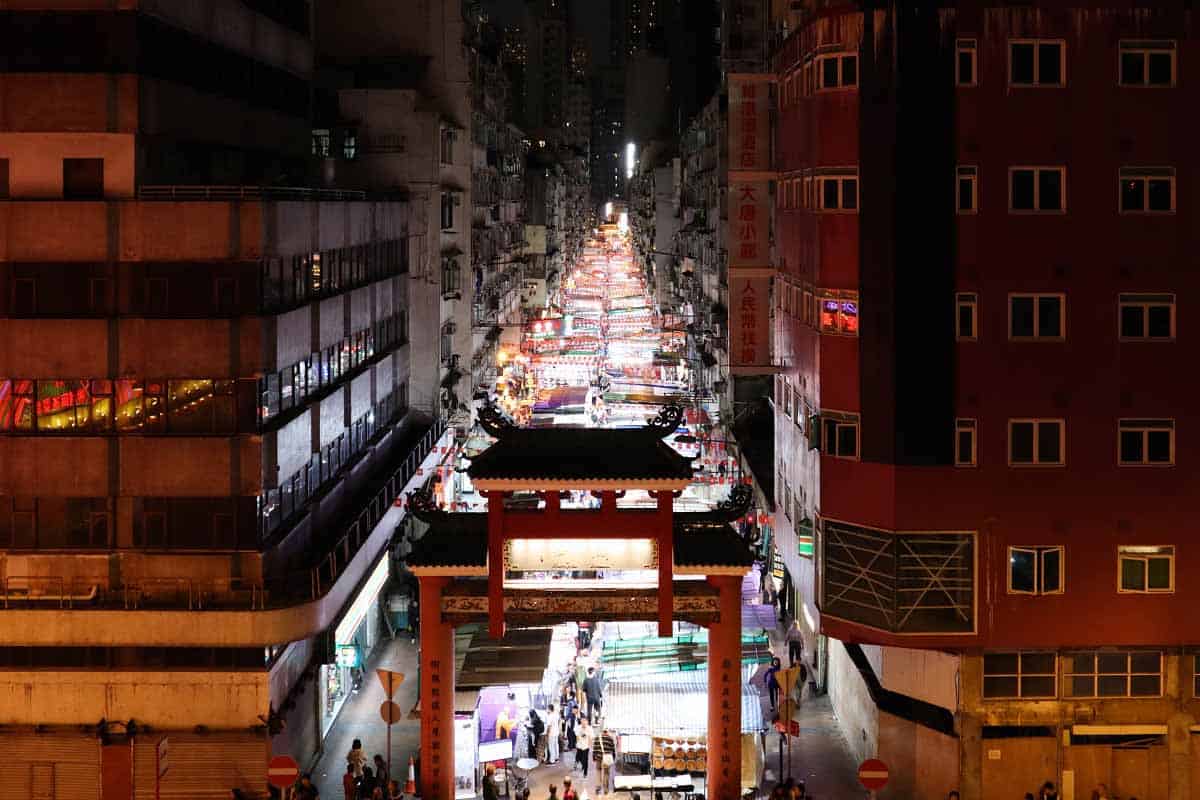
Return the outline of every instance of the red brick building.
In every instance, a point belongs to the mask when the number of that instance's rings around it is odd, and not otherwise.
[[[791,28],[776,49],[776,357],[785,369],[776,382],[777,528],[819,669],[854,749],[890,761],[894,782],[881,796],[906,797],[958,788],[965,799],[1019,796],[1050,780],[1082,797],[1100,782],[1121,796],[1176,798],[1200,789],[1200,680],[1192,647],[1200,644],[1188,525],[1196,513],[1192,386],[1185,370],[1196,344],[1177,316],[1200,282],[1188,265],[1196,243],[1186,217],[1199,163],[1187,143],[1200,79],[1195,13],[1187,3],[1031,3],[1018,8],[980,2],[924,4],[805,2],[775,16]]]

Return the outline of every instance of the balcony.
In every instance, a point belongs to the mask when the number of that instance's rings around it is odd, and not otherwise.
[[[437,420],[413,444],[393,457],[394,471],[376,480],[346,505],[360,511],[329,536],[317,539],[305,563],[263,581],[186,576],[133,579],[118,586],[104,586],[101,582],[51,576],[25,577],[12,575],[0,582],[0,638],[7,642],[29,646],[205,646],[238,647],[277,644],[304,639],[329,627],[388,546],[408,511],[395,503],[402,494],[424,484],[448,443],[445,423]]]
[[[822,614],[894,634],[909,635],[972,634],[976,632],[976,538],[974,533],[891,532],[825,519],[820,563]]]

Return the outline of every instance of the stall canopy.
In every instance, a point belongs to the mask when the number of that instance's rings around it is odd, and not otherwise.
[[[619,732],[663,736],[706,736],[708,726],[707,669],[654,676],[650,678],[610,680],[607,685],[605,700],[605,726]],[[741,691],[742,733],[760,732],[764,726],[760,696],[749,686],[743,683]]]
[[[695,632],[665,638],[651,637],[633,639],[605,640],[602,652],[602,660],[605,678],[610,681],[643,678],[653,675],[680,672],[693,672],[706,669],[708,633],[702,629]],[[742,632],[742,664],[748,666],[769,663],[771,658],[767,635]]]

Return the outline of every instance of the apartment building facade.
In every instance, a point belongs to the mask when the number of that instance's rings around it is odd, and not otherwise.
[[[1176,314],[1198,285],[1186,262],[1194,246],[1185,220],[1197,161],[1174,132],[1187,128],[1194,90],[1192,11],[1183,3],[1002,6],[960,1],[922,10],[902,4],[792,4],[788,37],[776,51],[775,354],[784,371],[776,380],[777,528],[814,664],[853,749],[888,761],[894,779],[880,797],[936,796],[957,788],[965,799],[1018,796],[1052,780],[1065,797],[1081,797],[1103,782],[1118,796],[1180,798],[1200,788],[1200,704],[1187,542],[1196,469],[1189,461],[1190,379],[1181,370],[1190,341]]]
[[[0,12],[5,51],[0,157],[1,184],[0,321],[7,345],[0,349],[0,590],[1,784],[16,796],[131,797],[154,791],[156,758],[169,741],[171,770],[160,782],[167,795],[239,790],[249,797],[266,796],[265,764],[271,753],[286,752],[303,761],[318,751],[335,698],[323,681],[339,647],[370,647],[369,612],[387,570],[387,543],[403,511],[391,506],[440,433],[434,401],[442,376],[414,354],[436,352],[435,326],[414,320],[429,232],[427,195],[384,194],[342,175],[319,189],[311,171],[315,148],[309,101],[315,60],[310,6],[249,2],[74,3],[70,12],[16,1]],[[341,135],[342,161],[354,162],[358,140]]]

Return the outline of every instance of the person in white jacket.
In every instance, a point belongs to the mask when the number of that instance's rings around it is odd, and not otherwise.
[[[552,703],[548,709],[545,722],[546,735],[547,739],[546,758],[548,764],[554,764],[558,762],[560,754],[559,747],[561,728],[560,714]]]

